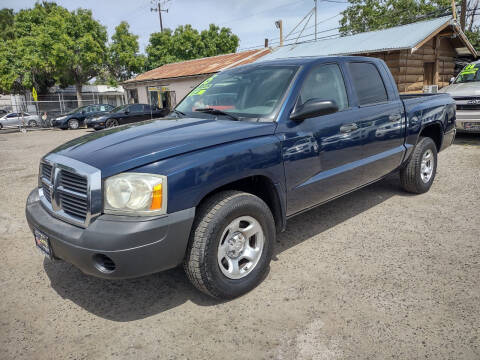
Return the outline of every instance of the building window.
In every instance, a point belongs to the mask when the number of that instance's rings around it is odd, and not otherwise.
[[[127,89],[127,93],[128,103],[138,103],[138,91],[135,87],[135,89]]]
[[[159,88],[161,87],[147,87],[148,96],[149,104],[156,108],[163,109],[167,109],[171,110],[176,104],[175,91],[170,91],[165,87]]]

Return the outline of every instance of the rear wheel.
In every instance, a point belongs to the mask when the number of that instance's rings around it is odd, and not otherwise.
[[[401,184],[405,191],[419,194],[427,192],[430,188],[435,178],[437,165],[437,150],[434,142],[430,137],[425,137],[420,139],[409,161],[400,173]]]
[[[213,297],[227,299],[239,296],[251,290],[262,281],[268,269],[272,254],[276,234],[274,220],[269,207],[259,198],[251,194],[237,191],[226,191],[214,195],[203,203],[199,208],[192,230],[184,264],[184,268],[190,281],[201,291]]]
[[[107,128],[119,126],[118,120],[114,119],[108,119],[105,124],[105,125]]]
[[[35,120],[31,120],[28,122],[28,126],[31,127],[37,127],[37,122]]]
[[[78,129],[79,127],[79,121],[76,119],[70,119],[68,122],[68,128],[72,130]]]

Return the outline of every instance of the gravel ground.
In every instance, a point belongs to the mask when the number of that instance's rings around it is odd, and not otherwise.
[[[29,191],[36,186],[39,157],[55,146],[87,131],[33,131],[26,133],[0,134],[0,244],[4,247],[0,254],[0,357],[4,359],[88,359],[92,358],[147,359],[321,359],[374,358],[480,359],[480,136],[459,136],[454,145],[440,155],[437,177],[430,192],[418,197],[401,192],[396,175],[292,219],[286,232],[279,236],[269,274],[260,286],[245,296],[229,302],[214,301],[195,290],[188,282],[182,270],[178,269],[134,280],[108,281],[87,276],[66,263],[49,263],[36,249],[24,215],[24,204]]]

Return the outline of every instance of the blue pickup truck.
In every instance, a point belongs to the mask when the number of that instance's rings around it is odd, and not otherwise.
[[[26,216],[37,246],[51,259],[61,259],[74,265],[87,274],[112,279],[136,277],[183,265],[187,276],[198,289],[216,298],[233,298],[251,290],[263,279],[271,260],[276,234],[284,230],[288,219],[307,210],[374,182],[397,170],[404,190],[414,193],[424,193],[431,187],[437,169],[437,153],[449,146],[455,137],[455,103],[448,94],[400,96],[388,68],[382,60],[365,57],[312,57],[259,62],[224,71],[209,78],[186,96],[166,118],[121,126],[80,137],[61,146],[44,156],[40,164],[38,186],[29,195],[26,206]]]

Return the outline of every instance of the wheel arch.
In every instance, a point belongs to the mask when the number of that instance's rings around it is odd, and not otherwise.
[[[439,122],[433,122],[428,124],[427,124],[423,127],[419,133],[417,141],[417,145],[418,143],[422,137],[430,137],[434,142],[436,146],[438,152],[440,151],[443,141],[443,127],[441,123]]]
[[[219,192],[229,190],[234,190],[241,191],[255,195],[264,201],[270,209],[274,219],[277,232],[283,231],[286,225],[285,208],[284,203],[281,199],[281,191],[277,185],[268,177],[264,175],[253,175],[251,176],[245,177],[222,185],[210,191],[201,197],[197,204],[197,207],[203,203],[206,199]]]

